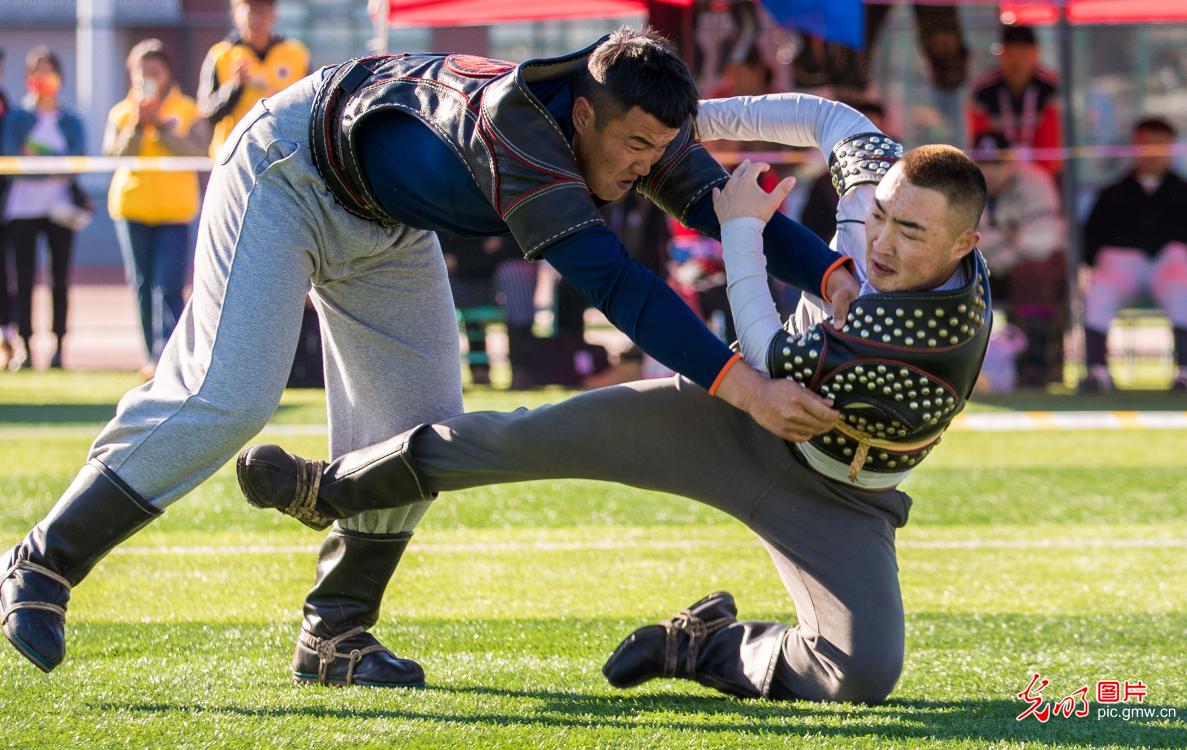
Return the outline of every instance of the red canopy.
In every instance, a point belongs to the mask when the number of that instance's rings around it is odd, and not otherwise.
[[[391,0],[389,19],[390,25],[411,26],[471,26],[510,22],[596,18],[609,18],[626,15],[647,14],[648,0]],[[662,0],[675,5],[689,5],[693,0]]]
[[[1187,2],[1183,0],[1068,0],[1067,5],[1068,20],[1072,23],[1090,24],[1095,23],[1130,23],[1187,22]],[[1004,0],[999,7],[1003,23],[1029,25],[1056,23],[1059,19],[1059,2],[1012,2]]]

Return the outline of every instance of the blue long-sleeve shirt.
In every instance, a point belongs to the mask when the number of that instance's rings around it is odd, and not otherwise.
[[[544,258],[595,307],[653,358],[709,389],[733,356],[729,349],[709,331],[667,284],[631,258],[618,237],[604,226],[594,226],[561,239],[546,251]],[[433,131],[411,115],[394,113],[372,117],[357,136],[359,160],[375,196],[390,215],[409,226],[429,230],[443,230],[464,236],[488,236],[506,234],[508,229],[455,154]],[[764,233],[764,245],[772,275],[816,292],[823,273],[836,256],[815,235],[789,219],[777,214]],[[566,79],[537,83],[532,88],[568,137],[572,139],[572,93]],[[720,231],[710,197],[704,197],[689,214],[689,226],[716,238]]]

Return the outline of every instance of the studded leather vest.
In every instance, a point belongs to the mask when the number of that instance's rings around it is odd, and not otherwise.
[[[530,260],[540,257],[550,245],[584,228],[603,224],[566,136],[528,86],[533,82],[571,76],[582,69],[598,43],[562,57],[534,60],[519,64],[460,54],[398,54],[358,58],[339,65],[326,76],[315,99],[311,117],[311,144],[316,168],[339,203],[353,214],[390,226],[399,223],[383,209],[366,180],[354,146],[358,126],[377,113],[396,110],[419,118],[453,150]],[[698,142],[690,118],[648,176],[638,181],[635,188],[670,215],[684,222],[691,206],[714,186],[727,181],[728,175]]]
[[[811,464],[830,476],[847,475],[850,482],[860,487],[879,488],[894,486],[933,449],[954,417],[962,410],[972,392],[986,352],[992,322],[988,273],[979,251],[972,252],[962,261],[967,283],[956,291],[864,294],[853,303],[842,331],[825,322],[803,333],[783,332],[773,338],[768,354],[768,367],[773,376],[783,374],[823,396],[832,396],[842,418],[836,428],[799,445]]]

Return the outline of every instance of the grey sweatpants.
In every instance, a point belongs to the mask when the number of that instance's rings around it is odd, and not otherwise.
[[[306,293],[312,291],[323,334],[331,454],[336,456],[417,424],[458,414],[462,409],[458,339],[445,266],[435,234],[405,227],[387,229],[348,213],[335,202],[309,159],[309,115],[320,72],[257,104],[237,126],[217,159],[202,212],[197,245],[193,294],[159,362],[154,380],[127,394],[91,449],[94,455],[155,506],[167,506],[206,479],[264,426],[277,407],[293,361]],[[369,513],[340,522],[344,528],[370,533],[388,533],[411,529],[427,509],[427,503],[397,510]]]
[[[866,491],[823,478],[800,461],[795,450],[757,425],[752,419],[688,381],[676,378],[603,388],[552,405],[509,413],[477,412],[455,417],[420,431],[411,444],[416,466],[433,491],[447,491],[487,484],[565,477],[611,481],[681,495],[712,505],[747,524],[765,544],[794,603],[799,623],[781,638],[749,649],[745,632],[720,631],[713,636],[737,651],[734,668],[721,668],[722,673],[757,675],[752,684],[729,691],[768,697],[877,702],[889,695],[902,669],[904,628],[894,543],[895,529],[906,523],[911,498],[898,490]]]

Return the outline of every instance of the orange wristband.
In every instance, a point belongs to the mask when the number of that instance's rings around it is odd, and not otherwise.
[[[735,353],[725,364],[714,380],[708,391],[710,395],[715,395],[722,381],[733,366],[743,359],[740,353]]]
[[[829,266],[823,275],[820,287],[821,296],[824,301],[831,303],[826,290],[828,281],[832,273],[839,268],[846,265],[852,268],[854,264],[853,259],[848,256],[842,256]]]

